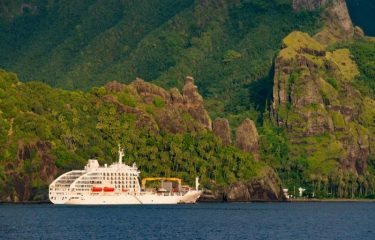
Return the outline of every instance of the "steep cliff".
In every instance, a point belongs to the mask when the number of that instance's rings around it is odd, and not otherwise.
[[[291,154],[294,158],[307,159],[307,165],[305,171],[306,177],[312,181],[322,181],[322,179],[329,179],[342,171],[352,172],[356,176],[369,174],[367,170],[367,162],[372,151],[371,146],[375,139],[375,133],[373,129],[374,121],[364,121],[364,118],[375,119],[375,111],[368,108],[374,105],[374,99],[368,96],[363,96],[353,84],[360,73],[356,64],[353,60],[350,51],[344,48],[328,51],[324,45],[305,33],[299,32],[293,32],[283,40],[284,47],[280,52],[275,62],[275,67],[273,101],[274,118],[278,125],[286,128],[288,138],[291,143]]]
[[[251,120],[247,118],[243,122],[236,130],[236,136],[235,145],[240,149],[246,152],[248,152],[252,153],[255,159],[259,161],[259,152],[258,154],[259,148],[259,138],[257,129],[254,122]]]
[[[222,118],[218,118],[213,121],[213,127],[212,125],[213,132],[215,135],[219,137],[224,145],[230,145],[231,143],[231,132],[229,122],[227,119]]]

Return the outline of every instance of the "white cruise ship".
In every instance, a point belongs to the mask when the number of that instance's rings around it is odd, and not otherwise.
[[[195,203],[203,191],[198,190],[199,185],[197,177],[195,189],[181,185],[181,179],[177,178],[146,178],[142,180],[142,189],[139,183],[139,172],[135,163],[131,166],[122,163],[122,159],[124,155],[123,150],[119,148],[119,161],[109,166],[100,166],[97,160],[90,159],[83,170],[74,170],[66,173],[60,176],[51,183],[49,187],[49,198],[52,203],[57,204],[97,205],[104,204],[166,204],[189,203]],[[157,188],[146,188],[146,181],[161,181],[161,186]]]

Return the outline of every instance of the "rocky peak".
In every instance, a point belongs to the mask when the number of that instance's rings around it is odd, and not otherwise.
[[[227,145],[226,146],[231,144],[231,141],[230,128],[228,120],[224,118],[216,118],[213,123],[213,133],[221,139],[223,145]]]
[[[257,130],[254,122],[250,119],[246,118],[242,123],[236,130],[236,134],[235,145],[242,150],[246,152],[252,153],[255,159],[259,161],[259,152],[258,154],[259,146],[259,138]]]
[[[180,133],[188,131],[212,130],[212,122],[204,106],[202,96],[200,95],[192,77],[188,76],[184,87],[183,88],[183,96],[177,88],[173,88],[169,91],[138,78],[130,84],[130,88],[134,90],[134,94],[146,104],[153,104],[157,98],[162,99],[165,105],[164,107],[155,109],[153,116],[161,129],[174,133]],[[183,115],[187,113],[188,113],[196,123],[185,121]],[[107,88],[112,89],[114,84],[112,84]]]
[[[120,83],[116,81],[111,81],[113,82],[108,82],[105,86],[105,87],[108,92],[115,93],[123,91],[125,87],[125,85]]]
[[[180,92],[177,88],[172,88],[171,90],[170,88],[170,93],[172,102],[176,104],[182,104],[183,102],[183,97]]]
[[[197,87],[194,83],[194,81],[193,77],[189,76],[187,76],[185,82],[185,84],[183,88],[183,95],[185,99],[188,103],[197,104],[201,104],[203,103],[203,99],[201,95],[199,93],[197,89]]]
[[[130,84],[131,88],[132,86],[142,98],[145,103],[151,103],[155,100],[154,99],[156,96],[161,97],[164,101],[168,103],[170,100],[170,93],[164,89],[151,83],[146,82],[142,79],[138,78]]]
[[[184,106],[187,110],[191,116],[205,127],[205,129],[212,130],[212,121],[209,115],[204,106],[203,99],[203,98],[199,93],[197,87],[194,83],[194,78],[190,76],[186,76],[185,84],[183,88],[183,92]]]
[[[350,39],[354,37],[355,30],[349,14],[349,12],[345,0],[332,0],[327,6],[326,10],[323,12],[322,16],[325,26],[322,31],[315,35],[314,38],[318,40],[318,41],[326,46],[333,43],[343,41]]]
[[[328,45],[332,43],[350,39],[355,36],[355,30],[353,26],[345,0],[294,0],[292,5],[294,11],[314,11],[324,7],[324,10],[322,14],[322,18],[325,26],[324,26],[322,31],[318,33],[315,37],[321,44]]]

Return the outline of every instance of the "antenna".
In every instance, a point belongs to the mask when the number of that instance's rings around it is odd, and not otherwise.
[[[120,147],[122,146],[119,144],[118,143],[118,148],[119,148],[118,152],[119,156],[119,164],[122,164],[122,159],[124,156],[124,149]]]

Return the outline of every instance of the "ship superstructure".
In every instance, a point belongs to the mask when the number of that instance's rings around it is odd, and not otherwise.
[[[196,188],[193,189],[187,186],[181,186],[181,180],[177,178],[147,178],[142,181],[142,190],[139,181],[139,176],[140,172],[135,163],[131,166],[127,165],[122,162],[124,152],[119,146],[119,162],[109,165],[100,166],[97,160],[91,158],[83,170],[74,170],[66,173],[60,176],[51,183],[49,187],[49,197],[51,202],[55,204],[165,204],[188,203],[195,203],[202,191],[198,190],[198,179],[196,179]],[[161,188],[154,188],[146,189],[145,184],[146,180],[161,180],[163,184]],[[172,182],[164,182],[169,180],[178,181],[178,186],[173,187]]]

